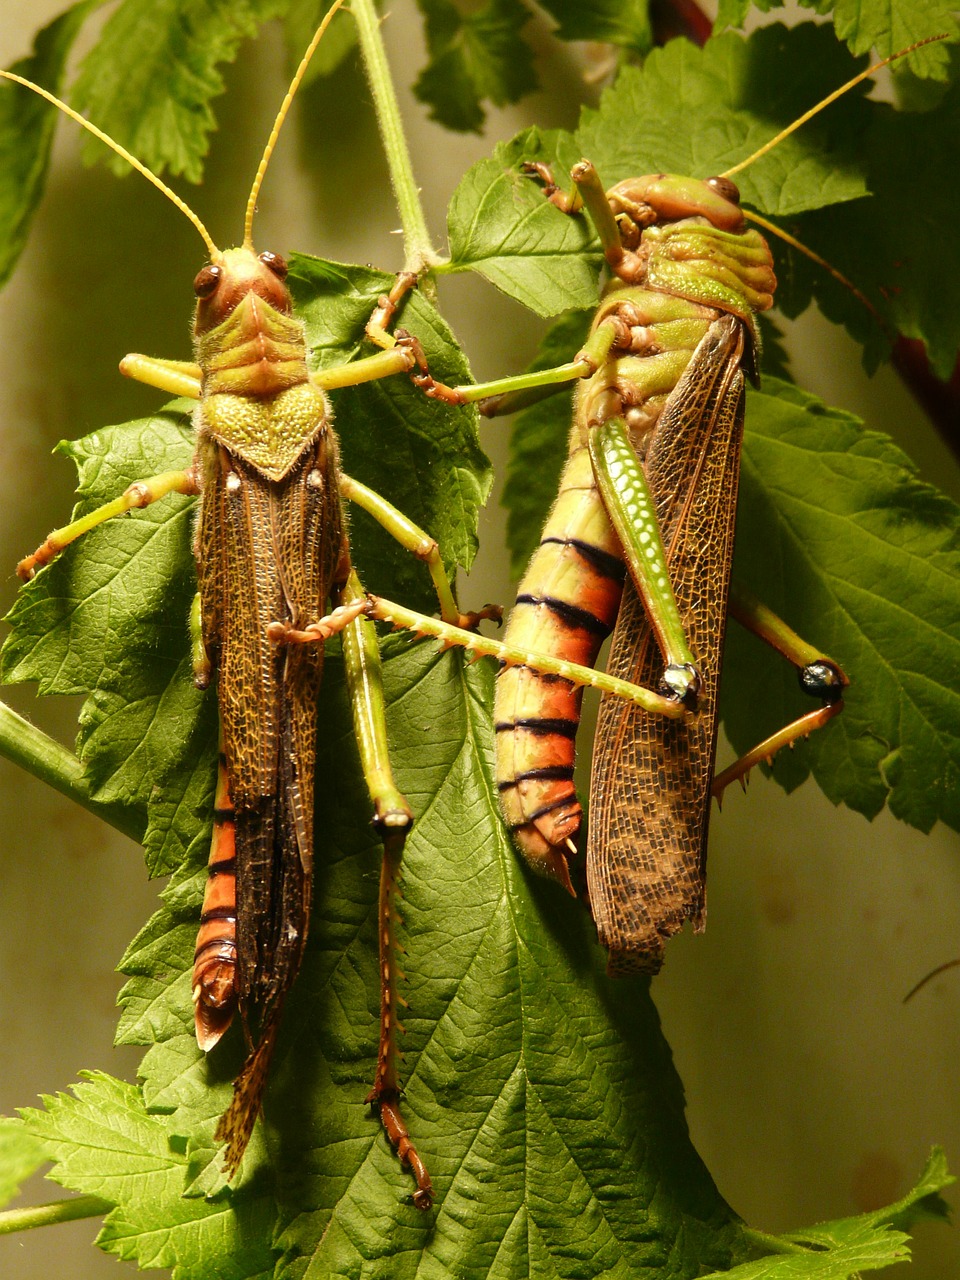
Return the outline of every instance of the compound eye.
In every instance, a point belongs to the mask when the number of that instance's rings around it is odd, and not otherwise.
[[[736,206],[740,204],[740,193],[738,187],[728,178],[721,176],[708,178],[707,184],[723,198]]]
[[[198,299],[210,298],[217,288],[222,276],[222,270],[219,266],[212,264],[207,264],[196,275],[193,286]]]
[[[276,277],[281,280],[285,279],[288,272],[288,266],[285,260],[281,255],[268,251],[259,254],[260,261],[271,270]]]

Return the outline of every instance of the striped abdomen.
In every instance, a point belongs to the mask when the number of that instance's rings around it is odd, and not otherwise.
[[[203,1052],[209,1051],[228,1029],[237,1006],[236,966],[237,944],[235,821],[223,753],[219,757],[212,839],[208,861],[208,876],[195,952],[192,986],[197,1040]]]
[[[546,523],[541,542],[520,585],[516,604],[507,623],[505,639],[508,643],[592,666],[617,617],[625,572],[620,546],[599,497],[587,448],[579,444],[567,460],[557,498]],[[498,786],[505,820],[523,854],[535,869],[570,888],[566,859],[557,846],[566,846],[579,829],[582,814],[573,783],[575,736],[579,725],[582,688],[561,677],[540,674],[528,667],[509,667],[499,673],[495,705]]]
[[[514,645],[592,667],[618,616],[626,572],[623,550],[599,494],[587,447],[590,426],[612,416],[623,416],[641,453],[714,313],[694,303],[641,289],[613,285],[598,310],[593,329],[612,316],[631,334],[631,347],[608,359],[578,390],[568,458],[557,499],[547,519],[542,540],[528,568],[507,625],[505,640]],[[559,677],[541,675],[526,667],[506,668],[498,678],[495,712],[497,733],[497,777],[505,819],[525,859],[537,871],[571,888],[566,859],[583,817],[573,783],[575,736],[579,726],[582,689]]]

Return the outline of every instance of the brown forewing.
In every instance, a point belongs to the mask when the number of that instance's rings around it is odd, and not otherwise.
[[[702,678],[698,712],[679,721],[663,720],[620,698],[605,696],[601,703],[593,760],[587,864],[590,903],[601,941],[609,950],[609,972],[657,971],[662,963],[664,942],[690,917],[699,925],[703,914],[706,840],[717,723],[717,698],[732,555],[743,419],[743,328],[733,316],[724,315],[713,322],[664,408],[647,453],[645,470],[655,501],[681,619]],[[651,634],[642,601],[629,578],[612,643],[609,672],[655,689],[663,672],[663,658]]]
[[[238,982],[243,1018],[263,1026],[283,998],[299,967],[309,916],[317,694],[322,670],[322,646],[277,645],[268,638],[268,624],[280,620],[302,627],[322,614],[341,551],[342,529],[335,438],[325,425],[282,481],[272,480],[222,447],[205,480],[197,539],[197,556],[206,646],[216,666],[222,742],[236,815]],[[215,606],[207,607],[206,596],[214,592]]]

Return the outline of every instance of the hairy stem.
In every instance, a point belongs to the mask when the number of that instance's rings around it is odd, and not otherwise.
[[[102,1216],[114,1207],[112,1203],[91,1194],[24,1208],[9,1210],[0,1213],[0,1235],[86,1218]]]
[[[350,8],[357,23],[363,59],[375,106],[380,131],[402,224],[406,255],[404,269],[419,274],[436,263],[438,256],[431,244],[392,80],[380,29],[380,22],[372,0],[351,0]]]
[[[79,760],[67,749],[0,701],[0,754],[101,818],[139,843],[143,835],[143,822],[136,812],[123,806],[103,804],[92,799]]]
[[[809,1254],[810,1250],[799,1243],[752,1228],[744,1227],[742,1235],[766,1252],[780,1254]]]

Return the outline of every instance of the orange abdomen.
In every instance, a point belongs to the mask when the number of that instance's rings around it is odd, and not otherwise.
[[[619,543],[601,503],[587,449],[580,446],[570,455],[562,477],[558,496],[545,525],[541,542],[519,587],[517,601],[506,627],[505,642],[591,667],[616,619],[626,572]],[[565,855],[580,826],[582,814],[573,783],[575,736],[579,726],[582,688],[561,677],[541,674],[523,666],[505,668],[498,677],[495,702],[497,781],[505,820],[524,857],[537,870],[570,888]]]
[[[223,753],[219,757],[212,840],[208,862],[208,876],[195,952],[192,986],[197,1040],[202,1050],[209,1051],[220,1039],[231,1024],[237,1005],[236,972],[237,949],[236,934],[236,863],[234,815]]]

